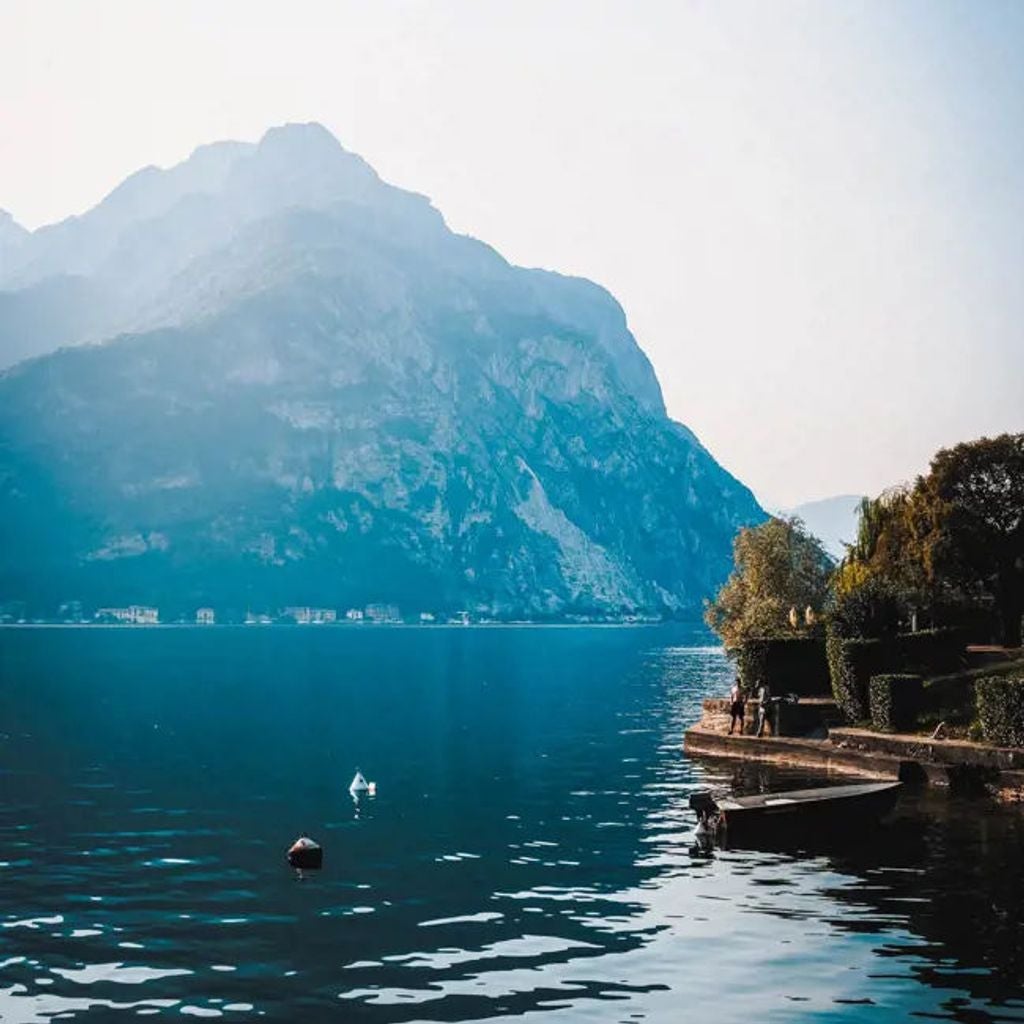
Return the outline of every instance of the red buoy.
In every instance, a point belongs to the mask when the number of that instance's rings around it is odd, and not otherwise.
[[[287,852],[287,859],[290,866],[299,870],[317,870],[322,867],[323,857],[323,851],[321,846],[310,838],[303,836],[296,840]]]

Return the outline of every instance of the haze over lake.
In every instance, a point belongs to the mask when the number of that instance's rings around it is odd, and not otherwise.
[[[675,627],[0,629],[0,781],[0,1020],[15,1022],[193,1014],[242,1020],[467,1021],[506,1017],[576,1021],[679,1020],[696,1013],[711,1021],[879,1021],[924,1017],[964,1021],[1024,1020],[1024,951],[1015,918],[1024,895],[1017,866],[1024,839],[1019,815],[946,800],[910,799],[897,820],[855,848],[829,853],[694,851],[688,792],[712,782],[749,790],[799,781],[761,768],[701,765],[682,756],[682,730],[697,718],[702,697],[723,692],[731,668],[701,630]],[[284,850],[302,832],[325,847],[325,870],[299,884],[284,862]],[[357,765],[380,787],[378,797],[355,806],[346,788]]]

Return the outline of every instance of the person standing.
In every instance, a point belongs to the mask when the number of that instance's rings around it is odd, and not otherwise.
[[[728,734],[733,735],[734,727],[738,724],[738,732],[742,736],[744,728],[745,706],[745,698],[738,676],[730,690],[730,723]]]
[[[770,687],[767,681],[762,681],[757,691],[758,707],[757,727],[756,734],[757,738],[763,736],[765,726],[768,721],[769,712],[772,698],[771,697]],[[772,732],[774,735],[774,728]]]

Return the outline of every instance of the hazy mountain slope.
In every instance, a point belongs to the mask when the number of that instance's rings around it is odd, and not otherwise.
[[[802,504],[788,510],[784,514],[797,516],[802,520],[810,531],[821,541],[827,551],[836,558],[841,558],[845,553],[845,543],[852,543],[856,536],[860,501],[864,500],[859,495],[840,495]]]
[[[30,237],[30,233],[13,219],[12,214],[0,208],[0,271],[14,259],[24,242]]]
[[[169,611],[206,603],[237,609],[309,602],[343,606],[387,599],[410,609],[457,609],[507,616],[695,611],[727,574],[734,529],[763,517],[750,492],[720,468],[687,429],[666,419],[659,386],[615,299],[589,282],[512,267],[487,245],[452,234],[425,198],[391,188],[319,128],[300,126],[270,132],[259,146],[234,152],[223,193],[178,194],[160,215],[132,225],[118,219],[119,245],[159,249],[201,205],[214,226],[190,260],[162,264],[144,315],[162,326],[20,364],[0,377],[0,598],[23,598],[40,609],[73,597],[93,604],[150,601]]]
[[[0,292],[0,366],[13,363],[61,347],[70,337],[83,338],[99,335],[107,322],[112,299],[101,286],[83,277],[56,276],[15,292]]]
[[[364,160],[344,150],[322,126],[310,124],[271,129],[257,145],[225,141],[198,148],[185,162],[165,170],[149,166],[132,175],[89,212],[28,233],[17,227],[17,244],[0,250],[0,296],[11,296],[57,277],[85,277],[107,297],[95,316],[73,320],[58,344],[34,343],[33,336],[11,338],[17,327],[5,322],[0,307],[0,367],[59,347],[95,341],[127,331],[136,331],[182,321],[196,312],[179,300],[175,277],[234,240],[245,227],[297,206],[311,210],[344,202],[403,219],[406,231],[416,225],[439,228],[442,219],[425,198],[384,184]]]

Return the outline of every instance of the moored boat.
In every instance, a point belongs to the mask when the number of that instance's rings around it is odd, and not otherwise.
[[[781,836],[792,831],[820,830],[829,833],[879,820],[893,809],[902,787],[902,782],[891,781],[827,787],[734,797],[716,797],[705,791],[691,795],[689,807],[697,811],[699,822],[705,829],[722,833],[731,841],[755,835]]]

